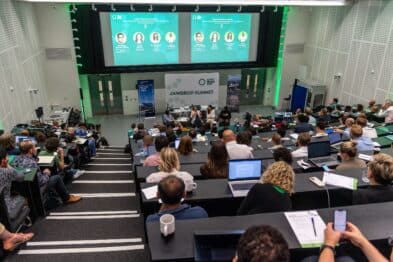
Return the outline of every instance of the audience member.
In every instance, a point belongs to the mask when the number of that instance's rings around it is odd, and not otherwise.
[[[273,134],[273,135],[271,139],[271,142],[273,146],[268,149],[272,150],[275,150],[279,148],[283,147],[281,139],[281,136],[277,133]]]
[[[228,129],[223,132],[222,137],[222,141],[226,144],[226,148],[229,155],[230,159],[248,159],[253,158],[252,149],[252,148],[246,145],[238,144],[236,142],[236,136],[232,130]]]
[[[198,142],[197,135],[197,131],[193,128],[191,128],[188,133],[189,137],[191,137],[193,143],[194,143]]]
[[[12,233],[7,230],[6,229],[2,223],[0,223],[0,240],[2,241],[3,249],[6,251],[10,252],[14,250],[20,245],[32,239],[34,235],[33,233]]]
[[[180,170],[180,164],[179,160],[178,155],[175,149],[169,147],[165,147],[161,149],[160,156],[160,161],[159,170],[161,171],[150,174],[146,179],[146,183],[158,183],[162,179],[170,175],[175,175],[185,180],[189,181],[193,181],[193,176],[187,172],[182,171],[178,171]]]
[[[144,137],[147,133],[144,127],[144,124],[142,123],[138,123],[137,125],[137,129],[134,133],[133,137],[135,141],[140,140]]]
[[[328,106],[332,107],[334,110],[338,104],[338,98],[333,98],[332,101]]]
[[[11,196],[11,192],[12,181],[18,181],[20,182],[24,180],[24,173],[19,173],[8,164],[8,157],[5,149],[0,147],[0,186],[3,190],[4,195],[4,199],[9,213],[19,206],[23,206],[26,201],[22,196],[17,195]]]
[[[191,125],[199,128],[201,124],[201,114],[199,110],[194,106],[191,107],[190,119]]]
[[[382,107],[377,115],[379,117],[385,117],[385,123],[389,123],[393,122],[393,104],[392,100],[389,99],[385,101],[385,103]]]
[[[392,184],[393,180],[393,159],[391,156],[384,154],[380,153],[376,155],[375,154],[373,160],[369,162],[367,176],[369,180],[369,185],[365,188],[360,188],[353,192],[353,204],[364,204],[382,202],[393,201],[393,188]]]
[[[161,200],[162,204],[158,213],[151,215],[147,216],[146,222],[150,222],[159,221],[161,216],[165,214],[172,214],[176,220],[196,219],[203,218],[207,218],[208,216],[207,212],[202,208],[198,206],[192,207],[187,204],[181,204],[182,200],[185,198],[186,194],[184,181],[178,177],[171,175],[164,178],[160,181],[158,185],[157,198]]]
[[[189,136],[184,136],[182,137],[181,137],[179,145],[177,151],[178,151],[180,155],[186,156],[192,154],[193,152],[192,138]]]
[[[78,127],[79,128],[75,130],[75,135],[81,137],[87,137],[88,139],[88,144],[90,153],[91,154],[89,155],[94,157],[96,154],[96,143],[94,138],[92,137],[88,137],[89,133],[86,127],[86,124],[84,123],[80,123]]]
[[[37,168],[37,174],[40,187],[47,187],[47,189],[56,191],[61,198],[64,203],[73,203],[77,202],[81,200],[81,196],[73,195],[69,194],[63,182],[63,181],[59,175],[51,174],[51,171],[48,169],[44,169],[41,173],[36,157],[37,152],[34,144],[30,141],[22,141],[20,144],[21,155],[16,157],[13,163],[14,167],[31,168]]]
[[[331,118],[328,113],[328,112],[327,108],[323,108],[319,111],[317,120],[318,122],[322,122],[326,123],[330,122]]]
[[[365,168],[367,167],[366,163],[362,160],[357,158],[357,146],[356,148],[357,143],[354,141],[349,141],[341,144],[340,147],[341,164],[337,166],[336,170],[340,170],[358,168]]]
[[[155,138],[155,146],[156,152],[153,154],[147,157],[144,161],[143,166],[159,166],[160,164],[160,153],[162,148],[167,147],[168,147],[169,143],[167,137],[165,136],[159,136]]]
[[[293,191],[295,179],[295,174],[291,166],[283,161],[278,161],[270,165],[262,175],[261,182],[256,184],[252,187],[243,201],[238,211],[238,215],[247,215],[268,212],[288,211],[292,209],[292,203],[290,195]]]
[[[283,161],[290,165],[292,165],[292,163],[293,161],[291,152],[286,148],[284,147],[279,147],[273,151],[273,157],[276,162],[279,161]]]
[[[345,127],[344,130],[343,130],[339,128],[335,128],[334,131],[340,133],[342,136],[342,140],[349,140],[350,138],[350,130],[352,126],[355,122],[355,120],[353,118],[349,117],[347,117],[344,122]]]
[[[16,141],[14,136],[9,133],[5,133],[0,136],[0,147],[5,149],[8,155],[12,155],[12,156],[21,154],[20,153],[20,152],[16,145]]]
[[[156,153],[155,147],[154,144],[154,138],[150,135],[145,135],[142,140],[143,142],[143,151],[145,156],[150,156]]]
[[[288,244],[285,239],[280,232],[276,229],[268,225],[261,225],[259,226],[253,226],[247,229],[240,239],[237,248],[236,255],[231,262],[290,262],[290,254]]]
[[[369,99],[367,110],[366,108],[366,112],[372,112],[375,105],[376,105],[376,101],[375,99],[371,99],[370,101]]]
[[[286,127],[285,125],[281,125],[277,130],[277,133],[282,137],[280,138],[284,138],[286,135]]]
[[[297,123],[294,129],[295,134],[296,133],[300,133],[313,131],[313,129],[312,125],[307,122],[309,122],[309,118],[307,115],[303,114],[299,114],[297,117]]]
[[[374,150],[374,146],[373,142],[370,138],[363,135],[363,131],[360,125],[353,124],[350,131],[350,136],[352,140],[357,142],[357,147],[358,151],[372,151]]]
[[[318,121],[316,125],[315,131],[315,135],[313,136],[317,137],[326,136],[328,135],[325,130],[326,127],[325,122],[322,122]]]
[[[238,145],[239,144],[250,146],[251,145],[252,137],[250,133],[246,131],[242,131],[244,132],[240,132],[236,137],[236,141]]]
[[[166,132],[166,136],[168,140],[168,142],[170,146],[174,146],[174,143],[177,138],[177,137],[172,128],[167,128]]]
[[[208,154],[208,158],[207,163],[203,164],[200,168],[200,172],[204,177],[209,178],[227,178],[228,176],[228,163],[229,157],[225,144],[219,141],[213,143]]]
[[[37,142],[36,146],[42,149],[45,147],[45,143],[47,138],[44,133],[40,132],[37,132],[35,135],[36,142]]]
[[[228,126],[230,125],[231,113],[226,105],[221,111],[219,115],[219,121],[220,125],[224,126]]]
[[[209,126],[209,129],[211,129],[213,123],[215,123],[215,117],[216,119],[215,110],[213,107],[214,106],[209,105],[207,109],[207,117],[206,122]]]
[[[322,245],[319,258],[319,262],[335,262],[335,248],[339,243],[341,239],[345,240],[349,240],[353,245],[359,247],[365,256],[367,257],[368,261],[383,262],[388,262],[388,260],[372,245],[355,225],[349,222],[347,222],[346,230],[342,233],[333,229],[333,223],[328,223],[325,230],[324,239],[324,245]],[[349,257],[344,257],[346,258],[339,260],[342,261],[355,261]]]
[[[310,143],[311,139],[311,137],[309,133],[305,132],[301,133],[300,133],[297,139],[297,143],[298,149],[297,149],[292,152],[292,157],[297,158],[307,157],[308,155],[308,144]]]
[[[305,114],[307,115],[309,119],[308,123],[314,126],[315,126],[316,122],[316,120],[312,114],[313,113],[311,108],[309,107],[308,106],[305,110]]]
[[[358,118],[356,120],[356,124],[357,124],[362,127],[363,133],[363,135],[372,139],[375,138],[379,137],[378,136],[375,128],[370,127],[366,124],[368,123],[367,118],[358,116]]]

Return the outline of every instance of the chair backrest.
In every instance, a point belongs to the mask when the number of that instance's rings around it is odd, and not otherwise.
[[[0,187],[0,222],[7,228],[9,228],[10,227],[8,211],[7,206],[5,202],[4,193],[4,187]]]

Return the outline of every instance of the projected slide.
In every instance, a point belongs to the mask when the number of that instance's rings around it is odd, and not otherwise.
[[[110,14],[110,24],[112,40],[113,56],[114,66],[135,65],[168,64],[175,64],[179,62],[178,42],[179,38],[178,33],[178,14],[174,13],[125,13],[118,12]]]
[[[200,13],[191,13],[191,63],[228,62],[238,62],[249,61],[251,22],[251,14]]]

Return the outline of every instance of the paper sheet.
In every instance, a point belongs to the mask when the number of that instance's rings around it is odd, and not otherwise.
[[[39,160],[38,164],[51,164],[53,162],[54,158],[54,156],[39,156],[39,158],[38,156]]]
[[[326,172],[324,172],[323,181],[326,185],[328,185],[346,188],[352,190],[356,190],[357,188],[358,180],[355,178],[344,176]]]
[[[300,244],[302,248],[310,248],[319,247],[323,244],[324,240],[324,231],[326,227],[324,222],[316,210],[309,210],[311,211],[289,212],[284,213],[288,221]],[[312,220],[314,220],[315,230],[314,229]]]
[[[297,140],[297,139],[299,135],[296,133],[294,133],[289,136],[295,140]]]
[[[373,160],[373,156],[369,155],[363,154],[360,153],[358,156],[358,158],[366,161],[369,161]]]
[[[147,200],[152,199],[157,197],[158,186],[156,185],[154,186],[153,186],[146,188],[142,189],[142,191],[144,195]]]
[[[312,167],[309,163],[305,162],[302,158],[302,160],[298,160],[297,163],[298,165],[304,169],[307,169]]]

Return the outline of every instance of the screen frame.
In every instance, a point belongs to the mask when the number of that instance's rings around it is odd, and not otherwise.
[[[109,6],[105,5],[96,5],[96,11],[92,10],[90,5],[78,5],[78,11],[71,14],[71,19],[78,21],[72,25],[79,31],[73,31],[74,41],[75,45],[81,48],[75,52],[82,57],[77,58],[78,70],[80,74],[101,74],[122,73],[145,72],[181,71],[200,70],[211,70],[241,68],[272,67],[276,67],[279,48],[283,8],[279,7],[275,13],[272,8],[267,8],[262,14],[259,7],[253,5],[243,9],[243,13],[260,13],[259,25],[258,32],[257,54],[255,62],[231,62],[209,63],[172,64],[154,65],[122,66],[105,66],[104,49],[101,30],[100,17],[100,12],[113,12]],[[176,12],[194,12],[194,6],[179,7]],[[235,13],[237,8],[223,6],[221,12],[228,13]],[[116,12],[130,12],[129,6],[116,6]],[[170,12],[169,7],[157,6],[153,12]],[[201,7],[200,13],[216,11],[213,7]],[[139,8],[134,12],[148,12],[147,8]],[[266,41],[269,35],[270,40]],[[75,42],[75,38],[80,39]]]

